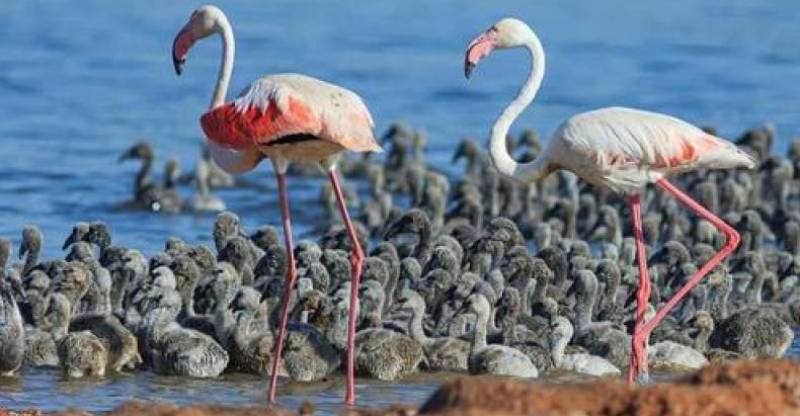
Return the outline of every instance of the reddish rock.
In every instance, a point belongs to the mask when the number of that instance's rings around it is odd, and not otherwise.
[[[711,366],[676,382],[656,384],[641,388],[629,388],[619,382],[599,382],[583,384],[559,385],[477,378],[462,378],[445,385],[436,392],[420,410],[419,414],[454,415],[566,415],[628,415],[633,416],[676,415],[800,415],[800,365],[790,361],[741,361],[721,366]]]

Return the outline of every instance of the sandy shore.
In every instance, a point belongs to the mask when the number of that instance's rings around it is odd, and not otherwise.
[[[386,409],[360,409],[342,414],[370,416],[387,415],[550,415],[603,416],[710,415],[800,415],[800,364],[789,360],[741,361],[707,368],[672,382],[655,384],[639,388],[630,388],[617,381],[600,381],[576,384],[546,384],[479,377],[462,377],[443,385],[418,409],[412,406],[399,405]],[[165,404],[146,404],[133,402],[122,406],[109,413],[114,416],[148,415],[153,416],[273,416],[314,414],[313,406],[309,404],[300,409],[289,410],[261,407],[237,408],[203,405],[188,407],[181,407]],[[12,412],[0,410],[0,416],[13,415],[37,415],[44,414],[35,410]],[[62,416],[90,415],[78,410],[70,410],[55,414]]]

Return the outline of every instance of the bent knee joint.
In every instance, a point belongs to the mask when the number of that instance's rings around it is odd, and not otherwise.
[[[362,263],[363,260],[365,256],[363,249],[360,246],[360,244],[356,243],[355,247],[352,252],[352,259],[354,263],[358,263],[358,264]]]
[[[724,231],[726,239],[725,247],[732,250],[739,246],[741,240],[741,236],[736,230],[731,227]]]

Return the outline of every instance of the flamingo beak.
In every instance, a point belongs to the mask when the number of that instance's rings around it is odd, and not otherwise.
[[[480,60],[490,54],[495,47],[496,30],[491,29],[488,31],[483,33],[470,42],[465,53],[464,74],[468,80]]]
[[[175,71],[178,76],[181,75],[189,50],[192,46],[195,40],[190,29],[189,25],[188,23],[177,35],[173,41],[172,54],[172,58]]]
[[[64,242],[62,246],[62,250],[66,250],[69,246],[77,242],[78,240],[77,230],[73,230],[71,234],[69,236]]]
[[[137,157],[136,150],[135,148],[130,148],[122,154],[120,155],[118,159],[118,163],[121,163],[127,160],[133,159]]]

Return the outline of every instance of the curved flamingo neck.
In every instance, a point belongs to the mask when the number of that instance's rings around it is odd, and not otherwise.
[[[214,109],[223,105],[228,91],[234,63],[235,51],[235,42],[232,28],[226,17],[223,15],[218,18],[217,22],[219,27],[218,32],[222,39],[222,56],[216,84],[212,97],[209,109]]]
[[[487,347],[487,335],[489,320],[490,310],[481,308],[477,313],[471,346],[471,354]]]
[[[505,109],[496,120],[491,130],[490,151],[490,156],[496,168],[502,173],[509,176],[523,176],[535,179],[542,175],[544,168],[541,156],[531,163],[521,165],[515,161],[508,151],[506,141],[506,137],[511,126],[521,113],[534,99],[541,85],[544,76],[546,63],[545,54],[541,42],[532,31],[530,37],[523,45],[529,51],[531,58],[531,69],[530,74],[515,98]]]
[[[422,323],[424,315],[424,306],[420,305],[416,305],[422,307],[415,307],[412,312],[412,316],[409,329],[411,334],[414,339],[418,341],[424,345],[430,341],[424,332]]]
[[[139,170],[136,177],[135,184],[135,192],[139,192],[143,188],[149,183],[149,174],[151,170],[153,161],[151,157],[147,157],[143,159],[143,160]]]

